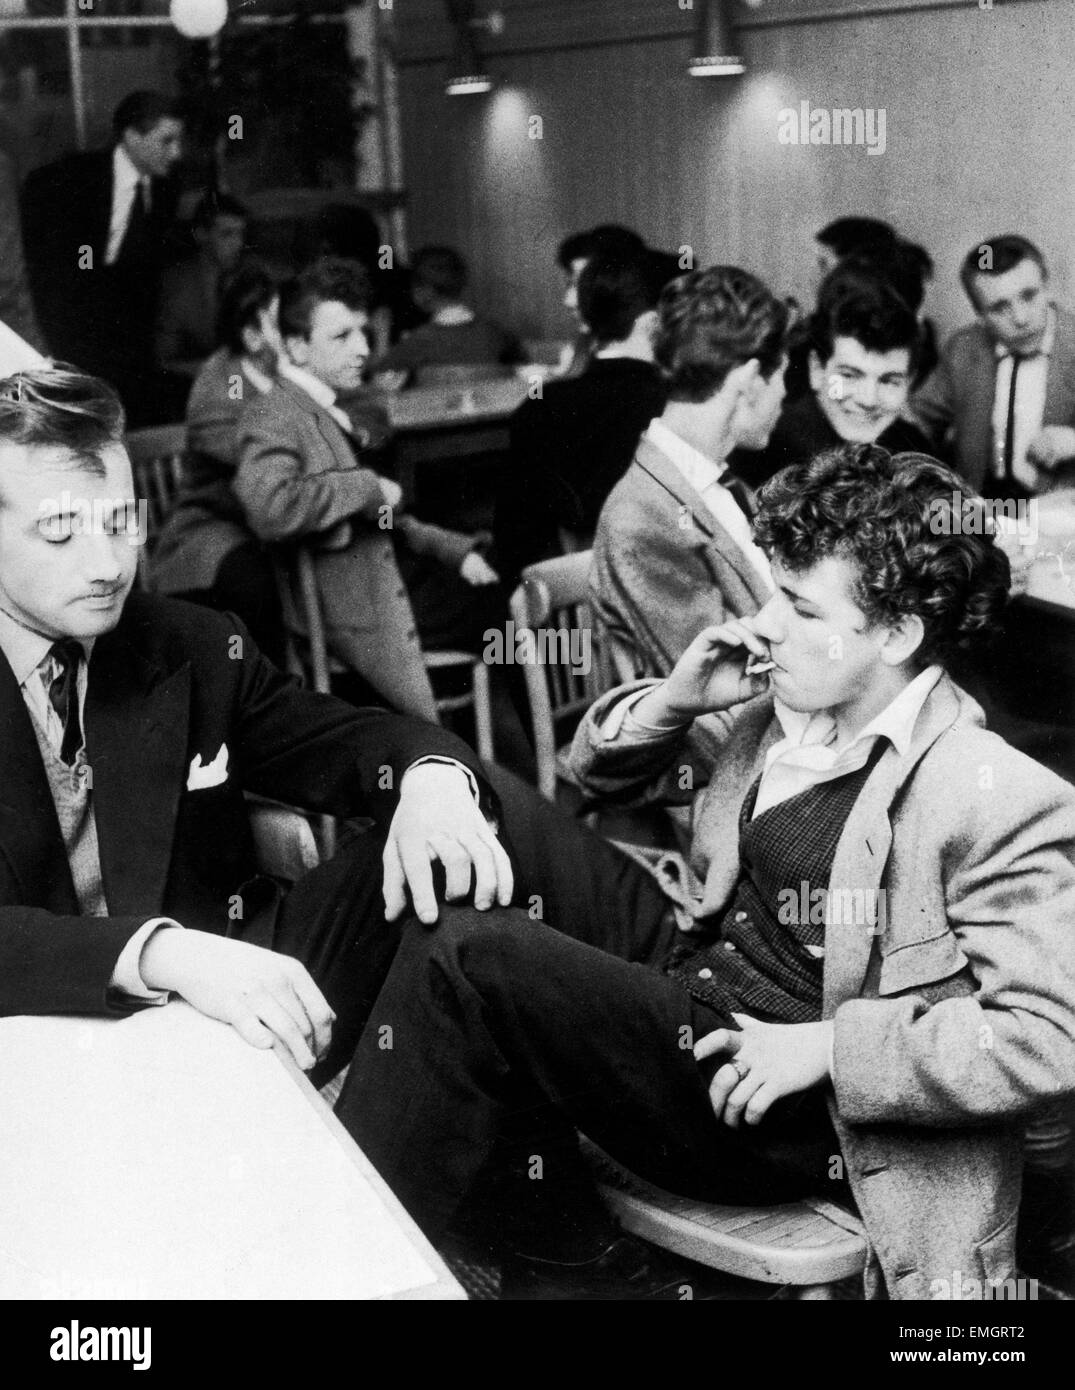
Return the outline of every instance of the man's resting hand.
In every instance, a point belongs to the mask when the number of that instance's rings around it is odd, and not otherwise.
[[[424,763],[408,768],[400,784],[400,800],[389,829],[383,857],[385,910],[388,920],[396,920],[406,910],[406,892],[409,888],[415,912],[421,921],[430,925],[437,920],[438,911],[430,864],[439,860],[446,870],[446,896],[449,901],[467,898],[473,877],[475,907],[485,910],[495,902],[508,906],[513,890],[513,876],[509,858],[482,813],[463,769],[439,763]]]
[[[715,1115],[731,1127],[737,1127],[742,1117],[748,1125],[758,1124],[775,1100],[816,1086],[829,1076],[833,1031],[832,1023],[782,1024],[763,1023],[741,1014],[732,1015],[743,1031],[719,1028],[696,1042],[693,1053],[698,1062],[723,1053],[730,1060],[716,1070],[708,1090]]]
[[[162,927],[149,938],[140,957],[140,972],[146,987],[175,992],[203,1014],[230,1024],[250,1045],[267,1049],[282,1041],[299,1066],[308,1071],[328,1048],[335,1015],[303,965],[291,957],[253,945],[196,930]]]

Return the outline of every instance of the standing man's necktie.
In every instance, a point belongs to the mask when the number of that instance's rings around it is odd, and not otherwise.
[[[1013,468],[1015,419],[1018,371],[1022,358],[1013,355],[1011,359],[1012,364],[1006,420],[1003,460],[1003,479],[1010,484],[1014,478]]]
[[[148,223],[149,213],[148,202],[149,192],[145,180],[139,180],[134,192],[127,224],[116,259],[121,262],[141,259],[148,239]]]
[[[65,638],[54,643],[50,651],[57,668],[49,690],[49,700],[63,726],[63,736],[60,753],[61,760],[68,766],[72,766],[83,743],[78,694],[78,681],[79,665],[83,657],[83,650],[79,642],[71,638]]]

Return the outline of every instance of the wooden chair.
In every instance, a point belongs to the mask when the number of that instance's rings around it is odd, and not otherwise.
[[[865,1229],[858,1217],[837,1204],[819,1198],[764,1206],[732,1206],[699,1202],[655,1188],[621,1166],[585,1137],[581,1143],[605,1201],[625,1229],[655,1245],[706,1266],[744,1279],[788,1287],[794,1298],[802,1300],[834,1299],[839,1282],[862,1274],[867,1256]]]
[[[129,432],[125,439],[132,466],[137,496],[146,501],[148,526],[147,546],[151,546],[173,508],[184,479],[186,444],[186,425],[179,423]]]
[[[278,557],[275,568],[286,632],[286,668],[311,689],[331,693],[331,675],[344,669],[332,660],[329,653],[312,551],[307,545],[293,549],[290,566]],[[476,751],[483,760],[492,761],[494,753],[489,672],[483,661],[471,653],[459,651],[424,652],[426,671],[465,667],[471,672],[470,690],[438,698],[435,702],[439,717],[469,708],[474,711]],[[320,835],[322,854],[328,859],[335,851],[335,826],[331,817],[322,817]]]
[[[527,631],[534,659],[522,663],[529,702],[539,790],[547,799],[555,801],[560,741],[566,746],[582,713],[614,683],[607,667],[588,598],[588,580],[592,551],[586,550],[530,565],[521,574],[521,583],[509,600],[518,651],[520,635]],[[576,665],[571,662],[572,651],[585,658]],[[574,633],[579,634],[579,644],[571,643]]]

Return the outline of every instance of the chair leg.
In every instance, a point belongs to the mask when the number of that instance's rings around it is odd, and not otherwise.
[[[494,759],[494,743],[489,670],[483,660],[479,659],[474,662],[472,669],[472,692],[477,752],[483,761],[491,763]]]

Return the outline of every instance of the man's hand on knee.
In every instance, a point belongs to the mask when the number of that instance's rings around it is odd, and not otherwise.
[[[507,907],[513,892],[513,874],[508,856],[481,812],[466,774],[458,767],[437,763],[423,763],[408,769],[401,782],[399,803],[391,824],[383,856],[385,909],[388,920],[395,920],[406,910],[408,889],[416,915],[427,925],[437,921],[438,911],[431,865],[439,861],[445,869],[447,901],[460,901],[470,895],[472,882],[474,905],[483,911],[496,903]]]
[[[200,931],[164,927],[155,932],[142,950],[139,969],[147,987],[176,993],[202,1013],[232,1025],[248,1043],[263,1049],[282,1042],[302,1069],[309,1070],[328,1049],[335,1016],[317,985],[299,960],[263,948]]]
[[[776,1100],[818,1085],[829,1076],[833,1031],[832,1022],[797,1024],[765,1024],[742,1014],[732,1014],[742,1031],[718,1028],[695,1043],[694,1054],[697,1062],[723,1054],[729,1059],[715,1071],[708,1091],[716,1118],[734,1128],[743,1120],[750,1125],[758,1124]]]

